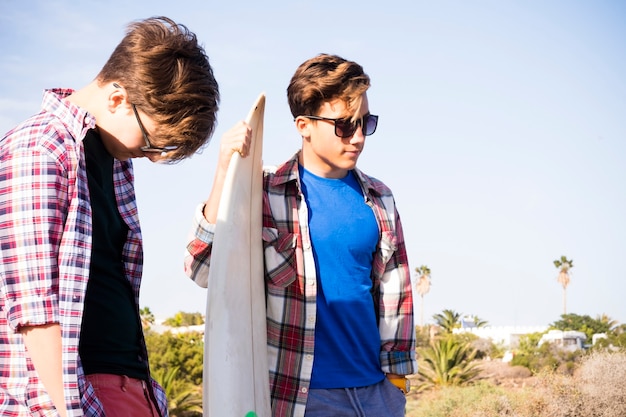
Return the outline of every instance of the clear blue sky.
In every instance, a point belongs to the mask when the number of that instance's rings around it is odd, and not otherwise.
[[[39,109],[42,89],[54,87],[80,88],[91,82],[122,36],[128,21],[163,14],[189,26],[202,41],[214,67],[222,95],[218,129],[211,144],[201,154],[175,166],[158,166],[141,159],[135,162],[136,187],[145,243],[145,272],[141,303],[162,318],[180,311],[205,312],[206,291],[194,285],[182,272],[182,255],[194,207],[209,194],[221,134],[245,115],[261,90],[267,93],[264,152],[265,164],[279,164],[301,145],[287,108],[285,88],[298,64],[321,52],[335,53],[362,64],[372,80],[369,98],[371,111],[381,117],[377,133],[368,139],[358,167],[387,183],[393,189],[403,222],[411,269],[426,264],[432,271],[432,289],[424,298],[425,321],[444,309],[476,315],[494,325],[545,325],[558,320],[563,309],[562,294],[553,260],[563,255],[574,260],[571,283],[567,290],[567,312],[596,316],[602,314],[626,323],[626,219],[626,3],[622,1],[539,0],[387,1],[144,1],[34,1],[0,0],[0,131],[6,131]]]

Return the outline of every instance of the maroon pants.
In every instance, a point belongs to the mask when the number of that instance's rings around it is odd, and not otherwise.
[[[147,382],[138,379],[130,378],[126,376],[110,374],[92,374],[85,377],[92,385],[98,398],[102,404],[107,417],[159,417],[158,410],[150,396]]]

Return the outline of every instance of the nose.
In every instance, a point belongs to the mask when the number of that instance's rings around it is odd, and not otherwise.
[[[152,162],[157,162],[162,158],[160,158],[158,153],[144,152],[142,156],[148,159]]]
[[[350,139],[350,143],[353,144],[363,143],[365,140],[365,136],[363,133],[363,129],[362,125],[359,125]]]

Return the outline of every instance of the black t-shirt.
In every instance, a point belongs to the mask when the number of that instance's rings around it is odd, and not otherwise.
[[[141,356],[141,324],[131,285],[126,276],[122,253],[128,232],[128,227],[122,218],[117,207],[113,182],[113,158],[106,150],[98,133],[90,129],[84,140],[85,157],[92,212],[92,249],[89,280],[87,286],[79,347],[80,357],[86,374],[103,373],[126,375],[133,378],[148,379],[148,372]]]

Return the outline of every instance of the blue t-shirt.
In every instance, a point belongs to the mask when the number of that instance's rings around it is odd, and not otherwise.
[[[368,386],[380,382],[384,377],[380,364],[380,338],[372,293],[371,269],[373,257],[379,238],[379,229],[372,209],[366,204],[363,193],[352,171],[345,178],[333,179],[319,177],[299,166],[302,189],[309,211],[309,226],[316,267],[318,286],[314,357],[311,388],[340,388]]]

